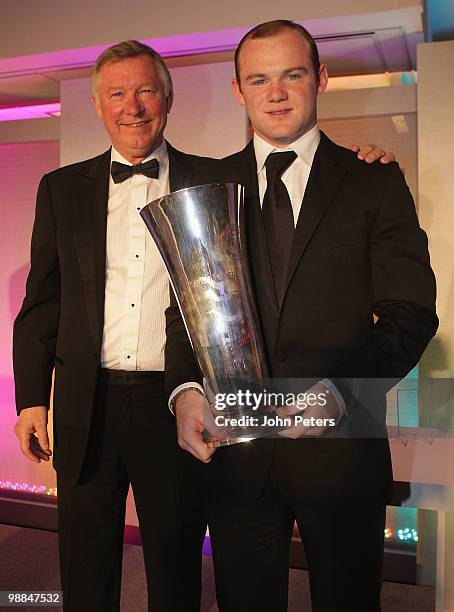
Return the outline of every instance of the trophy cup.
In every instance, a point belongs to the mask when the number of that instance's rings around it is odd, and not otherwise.
[[[243,187],[230,183],[220,184],[216,183],[183,189],[153,201],[142,209],[141,214],[162,256],[196,356],[204,379],[204,385],[213,419],[224,432],[225,439],[211,439],[216,447],[274,434],[273,425],[264,424],[268,410],[246,401],[248,392],[254,392],[257,399],[263,391],[268,374],[248,269],[244,237],[241,233],[239,219],[244,200]],[[220,410],[215,398],[229,399]]]

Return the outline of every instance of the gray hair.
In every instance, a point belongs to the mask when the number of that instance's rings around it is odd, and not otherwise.
[[[162,83],[167,98],[173,94],[173,86],[170,73],[161,55],[150,47],[136,40],[128,40],[116,44],[104,50],[97,59],[92,71],[91,80],[91,88],[93,97],[98,98],[98,83],[99,73],[102,67],[108,63],[117,62],[127,59],[142,56],[149,56],[152,60]]]

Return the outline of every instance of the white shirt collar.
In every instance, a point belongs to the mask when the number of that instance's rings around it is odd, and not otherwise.
[[[278,148],[267,142],[255,133],[254,136],[254,147],[257,165],[257,173],[260,173],[269,154],[273,152],[294,151],[303,162],[310,168],[312,164],[316,151],[320,141],[320,131],[317,123],[315,126],[285,148]]]
[[[160,164],[160,168],[167,163],[168,157],[167,145],[165,140],[163,139],[162,143],[145,158],[141,163],[144,163],[154,158],[156,158]],[[126,165],[134,165],[127,160],[117,151],[112,144],[111,153],[111,162],[116,161],[122,163]]]

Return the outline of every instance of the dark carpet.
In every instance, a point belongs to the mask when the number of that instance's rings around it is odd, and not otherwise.
[[[43,590],[59,590],[57,540],[57,534],[38,530],[0,525],[0,590]],[[126,545],[124,550],[121,612],[147,612],[147,600],[142,551],[140,546]],[[433,587],[405,585],[394,583],[384,583],[382,595],[382,612],[433,612],[435,608],[435,595]],[[307,571],[291,569],[290,574],[289,601],[289,612],[311,612]],[[202,612],[218,612],[215,599],[213,567],[211,557],[203,557],[203,589]],[[20,610],[33,612],[39,610],[58,611],[57,607],[21,607]],[[15,608],[0,606],[0,610],[9,611]]]

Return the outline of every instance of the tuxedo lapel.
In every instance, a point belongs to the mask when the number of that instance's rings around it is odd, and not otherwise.
[[[109,192],[110,161],[111,157],[110,150],[93,160],[91,165],[84,167],[79,172],[79,180],[74,195],[74,238],[76,251],[81,271],[90,328],[96,348],[101,349],[104,320],[106,249],[107,208]],[[172,146],[168,143],[169,163],[169,180],[171,192],[191,185],[192,168]]]
[[[107,207],[109,190],[110,150],[93,160],[93,164],[80,172],[80,178],[76,192],[74,196],[75,223],[74,234],[75,247],[81,271],[90,328],[96,348],[100,351],[102,340],[104,314],[105,280]]]
[[[269,259],[261,212],[257,173],[257,167],[253,142],[251,141],[239,156],[241,181],[245,188],[244,207],[243,213],[240,217],[240,231],[243,227],[243,233],[246,237],[246,249],[250,265],[252,278],[256,281],[256,293],[266,300],[277,313],[278,303],[273,281],[273,277]]]
[[[171,192],[179,190],[188,187],[192,185],[193,168],[185,161],[183,156],[167,142],[169,161],[169,186]]]
[[[335,151],[332,151],[331,142],[322,132],[320,143],[314,158],[295,231],[292,249],[290,256],[283,298],[284,302],[286,292],[291,282],[297,267],[312,237],[334,197],[343,180],[346,170],[335,158]]]
[[[251,141],[244,150],[237,156],[238,168],[233,170],[232,175],[236,177],[234,182],[239,182],[244,188],[244,196],[239,212],[239,218],[240,238],[242,238],[242,247],[249,260],[249,258],[254,248],[254,244],[249,244],[248,239],[250,220],[254,215],[251,215],[251,211],[256,211],[259,205],[259,199],[258,184],[255,179],[256,167],[254,149]]]

